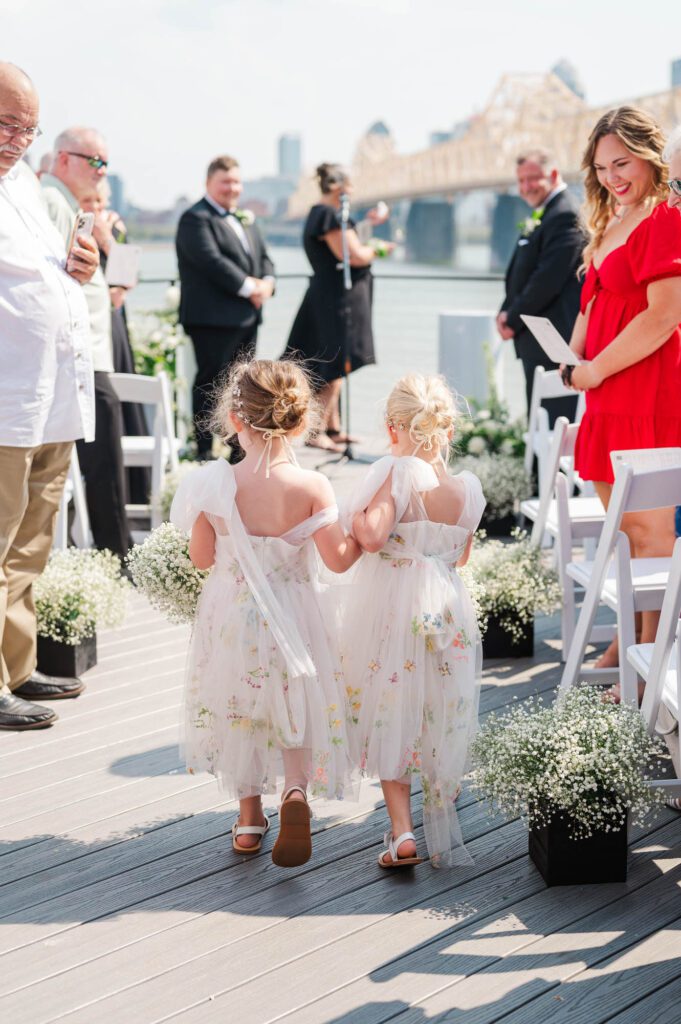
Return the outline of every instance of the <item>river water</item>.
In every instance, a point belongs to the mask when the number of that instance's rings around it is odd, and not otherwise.
[[[445,311],[483,311],[493,313],[498,309],[503,295],[503,284],[497,280],[447,280],[444,275],[452,272],[423,265],[387,260],[375,263],[374,326],[376,365],[363,368],[351,376],[351,422],[353,431],[375,437],[381,432],[382,403],[394,382],[403,374],[415,370],[426,373],[438,372],[438,315]],[[301,277],[278,279],[276,296],[266,305],[264,323],[259,333],[258,356],[274,359],[283,351],[289,331],[307,285],[309,266],[302,249],[281,247],[270,250],[278,274],[295,274]],[[143,278],[174,278],[177,272],[173,246],[165,244],[151,244],[144,247],[141,274]],[[128,311],[163,309],[167,284],[141,284],[129,296]],[[518,373],[509,346],[504,346],[503,358],[507,366],[502,378],[508,380],[510,404],[518,413],[517,398]],[[479,265],[483,274],[488,261],[486,249],[468,253],[468,265]]]

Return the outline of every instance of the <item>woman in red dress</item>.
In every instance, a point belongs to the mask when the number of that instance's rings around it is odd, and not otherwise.
[[[625,105],[606,114],[596,123],[584,155],[586,204],[592,236],[584,254],[585,277],[579,314],[571,338],[571,348],[585,360],[573,369],[571,382],[574,389],[586,391],[586,411],[580,426],[575,453],[575,466],[582,478],[592,482],[606,510],[614,481],[610,451],[681,445],[681,210],[667,206],[667,168],[663,158],[664,140],[661,129],[647,113]],[[629,537],[633,557],[671,556],[675,537],[673,508],[625,514],[622,527]],[[641,642],[653,642],[659,615],[653,612],[643,613]],[[599,668],[617,665],[617,646],[614,642],[596,663]]]

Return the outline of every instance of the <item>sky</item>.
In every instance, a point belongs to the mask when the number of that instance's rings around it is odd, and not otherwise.
[[[445,129],[484,107],[503,72],[545,72],[564,56],[576,66],[591,104],[606,104],[668,88],[671,59],[681,57],[681,11],[673,2],[650,18],[640,0],[621,0],[616,5],[580,0],[559,4],[529,0],[139,0],[0,0],[0,57],[22,66],[36,82],[41,99],[41,125],[46,135],[34,144],[37,158],[64,127],[80,123],[98,127],[109,141],[110,170],[123,176],[129,201],[147,208],[164,208],[182,194],[197,198],[202,192],[206,164],[218,153],[237,155],[246,179],[276,172],[276,137],[290,132],[302,135],[304,164],[311,169],[322,160],[350,161],[359,136],[377,119],[387,122],[402,153],[423,149],[432,130]]]

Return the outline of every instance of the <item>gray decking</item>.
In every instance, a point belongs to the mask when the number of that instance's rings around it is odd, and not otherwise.
[[[314,818],[314,858],[302,868],[285,871],[272,866],[269,835],[262,854],[249,861],[232,853],[229,833],[234,814],[209,777],[184,774],[177,747],[177,725],[187,630],[169,626],[136,595],[125,628],[100,638],[100,660],[81,699],[56,705],[61,721],[44,733],[0,734],[0,1020],[9,1024],[109,1024],[267,1022],[283,1019],[300,1024],[456,1021],[552,1022],[646,1024],[681,1021],[681,898],[681,816],[666,811],[632,837],[628,883],[548,890],[526,855],[527,837],[520,823],[496,819],[465,791],[460,801],[464,831],[476,864],[465,871],[436,871],[424,863],[410,876],[386,875],[375,863],[386,821],[376,785],[367,785],[359,804],[334,804],[332,816]],[[486,667],[481,712],[554,686],[559,672],[553,621],[542,622],[534,660]]]

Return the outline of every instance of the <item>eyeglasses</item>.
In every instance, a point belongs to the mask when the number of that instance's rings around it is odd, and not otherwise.
[[[681,179],[672,179],[667,182],[668,188],[677,196],[681,197]]]
[[[94,169],[108,168],[108,161],[103,159],[98,156],[91,156],[80,153],[68,151],[63,151],[70,155],[83,159]]]
[[[20,135],[25,137],[31,142],[40,137],[43,133],[39,126],[34,126],[24,127],[10,124],[0,121],[0,133],[9,138]]]

